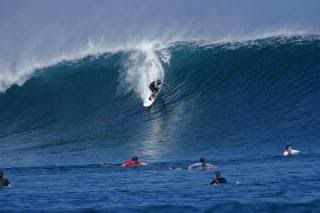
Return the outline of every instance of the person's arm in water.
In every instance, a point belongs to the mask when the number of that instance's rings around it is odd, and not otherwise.
[[[191,170],[194,168],[194,165],[189,165],[191,166],[187,166],[189,167],[186,169]]]
[[[193,164],[189,166],[188,165],[188,170],[192,170],[200,166],[200,163],[195,163]]]
[[[297,154],[301,151],[293,149],[292,149],[291,152],[291,154]]]
[[[206,168],[211,169],[216,167],[212,164],[206,163]]]
[[[214,178],[210,183],[210,185],[217,184],[220,182],[216,179],[218,178]]]

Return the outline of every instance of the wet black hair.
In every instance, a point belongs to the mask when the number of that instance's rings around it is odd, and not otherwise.
[[[285,151],[286,150],[292,145],[287,144],[285,147]]]
[[[201,162],[205,162],[205,158],[203,157],[201,157],[199,161]]]
[[[220,177],[221,176],[221,172],[220,171],[216,171],[215,174],[216,177]]]
[[[133,156],[132,159],[132,161],[138,161],[138,157],[137,156]]]

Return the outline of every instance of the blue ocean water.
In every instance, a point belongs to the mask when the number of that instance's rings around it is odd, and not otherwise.
[[[78,60],[66,61],[37,70],[22,86],[13,85],[6,91],[0,94],[0,166],[12,184],[12,188],[0,188],[0,205],[2,211],[65,211],[72,210],[83,211],[180,212],[208,211],[239,212],[273,211],[278,212],[319,212],[320,185],[318,168],[320,153],[319,143],[320,115],[320,38],[316,35],[300,35],[296,36],[280,36],[237,42],[212,43],[204,41],[183,41],[157,46],[152,50],[124,50],[89,56]],[[142,102],[148,91],[148,81],[163,77],[170,87],[163,89],[159,97],[151,108],[143,108]],[[186,167],[202,156],[218,165],[217,169],[204,171],[187,171]],[[123,168],[117,165],[134,155],[149,164],[144,168]],[[218,169],[229,182],[224,185],[212,186],[208,184]],[[301,151],[299,155],[288,157],[281,156],[286,143]],[[105,167],[99,167],[100,162],[111,163]],[[169,170],[172,165],[181,169]]]

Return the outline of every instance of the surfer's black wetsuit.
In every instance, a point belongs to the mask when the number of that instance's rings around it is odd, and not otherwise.
[[[150,89],[152,93],[160,91],[159,90],[159,88],[157,86],[161,84],[162,84],[161,80],[157,80],[159,81],[154,81],[149,84],[149,89]]]
[[[10,184],[9,180],[5,178],[4,179],[4,175],[3,171],[0,171],[0,186],[9,186]]]
[[[9,186],[10,184],[9,180],[5,178],[0,178],[0,186]]]
[[[210,185],[217,184],[227,183],[227,180],[223,177],[215,177],[210,183]]]

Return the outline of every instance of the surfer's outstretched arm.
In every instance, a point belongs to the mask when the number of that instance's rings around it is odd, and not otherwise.
[[[212,164],[207,163],[206,166],[208,169],[212,169],[216,167]]]

